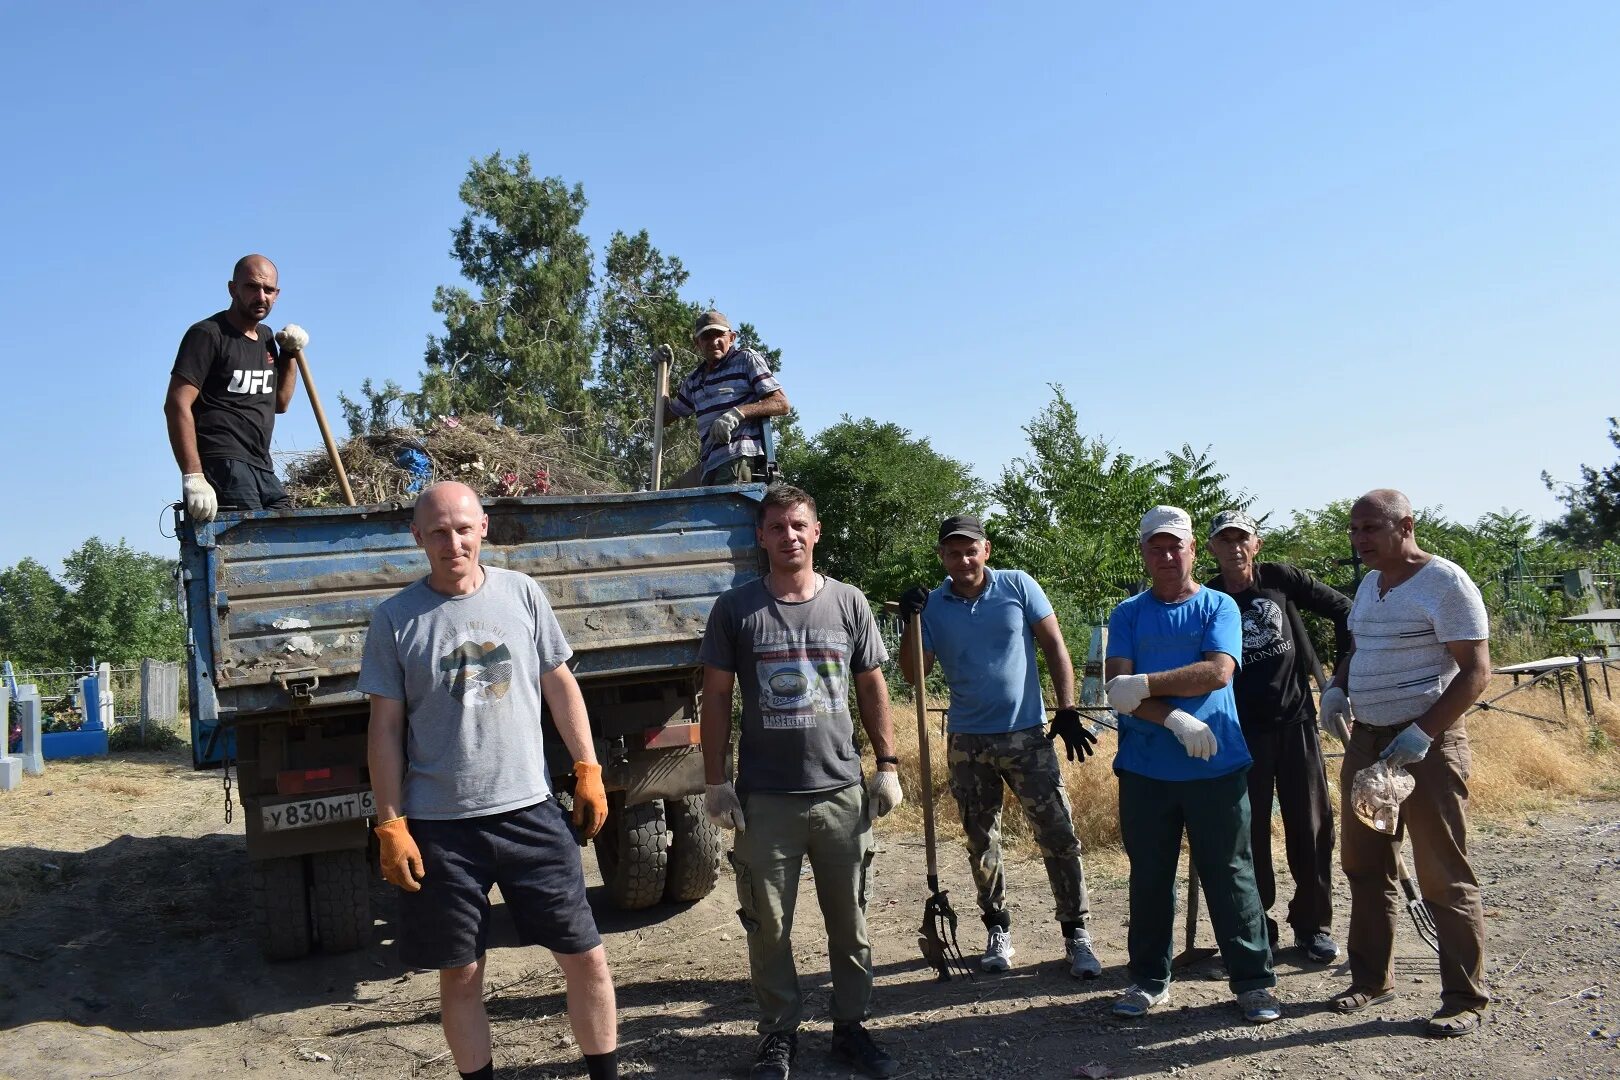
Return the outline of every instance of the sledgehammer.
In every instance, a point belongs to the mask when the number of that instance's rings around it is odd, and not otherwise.
[[[278,344],[283,351],[291,354],[296,362],[311,402],[318,426],[347,504],[353,507],[356,503],[336,443],[332,435],[312,377],[304,352],[309,340],[309,334],[296,324],[289,324],[275,335]]]

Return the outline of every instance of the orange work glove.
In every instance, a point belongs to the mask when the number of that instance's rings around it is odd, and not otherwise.
[[[574,806],[572,821],[586,840],[594,838],[605,822],[607,815],[607,802],[600,765],[575,762],[573,770],[575,778],[573,798]]]
[[[418,847],[408,830],[406,817],[399,816],[378,824],[374,828],[380,847],[380,860],[382,875],[387,882],[410,892],[420,891],[419,883],[425,876],[424,864]]]

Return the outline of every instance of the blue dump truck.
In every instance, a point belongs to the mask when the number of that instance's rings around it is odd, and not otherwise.
[[[272,960],[359,948],[371,939],[369,821],[374,812],[366,761],[367,700],[355,689],[364,642],[374,605],[428,572],[427,560],[411,539],[409,507],[384,505],[223,515],[198,528],[176,512],[188,630],[188,679],[195,768],[221,769],[228,815],[234,787],[245,821],[250,889],[261,950]],[[484,563],[530,574],[543,588],[575,653],[571,664],[584,693],[609,795],[610,817],[593,845],[609,899],[626,910],[701,898],[715,886],[721,839],[704,814],[698,702],[702,674],[697,654],[708,613],[719,593],[759,576],[762,569],[753,526],[763,484],[604,495],[490,500]],[[545,751],[556,791],[568,798],[572,762],[553,733]]]

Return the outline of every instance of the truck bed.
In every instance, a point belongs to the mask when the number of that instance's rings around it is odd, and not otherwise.
[[[426,558],[410,536],[408,507],[387,505],[226,514],[194,531],[181,520],[182,564],[189,634],[194,761],[198,768],[217,764],[234,750],[234,724],[363,703],[356,684],[367,627],[376,604],[429,572]],[[586,496],[548,496],[487,501],[490,528],[481,556],[483,563],[527,573],[542,586],[576,655],[575,673],[582,681],[694,668],[707,614],[719,593],[760,575],[753,523],[763,485]]]

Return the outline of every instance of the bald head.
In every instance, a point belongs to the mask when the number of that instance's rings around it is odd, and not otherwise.
[[[1414,517],[1409,499],[1401,491],[1391,488],[1371,490],[1359,498],[1352,509],[1360,508],[1377,514],[1390,523],[1397,524],[1404,519]]]
[[[280,294],[276,266],[262,255],[252,254],[239,259],[235,265],[228,289],[231,300],[229,315],[237,327],[245,332],[252,332],[269,314]]]
[[[488,520],[477,494],[465,484],[454,481],[435,483],[422,492],[414,507],[411,528],[413,537],[428,557],[430,565],[429,587],[448,595],[464,595],[475,591],[483,581],[478,559],[482,541],[487,533]]]
[[[420,526],[425,518],[463,504],[469,504],[475,513],[482,514],[481,500],[475,491],[464,483],[454,480],[437,482],[429,486],[419,495],[413,510],[413,525]]]
[[[250,254],[242,257],[234,265],[232,275],[232,281],[239,281],[244,280],[246,275],[256,272],[268,271],[273,277],[277,271],[274,263],[266,257],[260,254]]]

